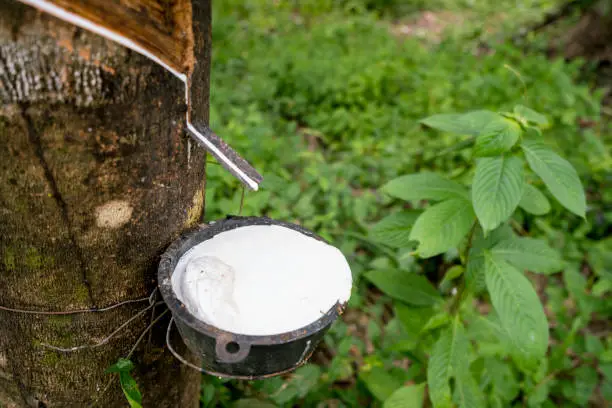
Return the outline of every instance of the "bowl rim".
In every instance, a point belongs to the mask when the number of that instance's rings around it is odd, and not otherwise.
[[[188,326],[197,332],[216,338],[223,339],[224,343],[235,342],[242,345],[273,345],[282,344],[307,337],[332,324],[344,311],[347,304],[338,302],[317,320],[303,327],[287,332],[268,335],[250,335],[231,332],[213,326],[201,320],[191,313],[187,308],[177,297],[173,287],[171,277],[180,258],[191,248],[221,233],[242,227],[254,225],[276,225],[297,231],[307,236],[329,244],[325,239],[299,225],[263,217],[256,217],[228,216],[224,219],[213,221],[208,224],[202,224],[183,234],[170,245],[162,255],[158,268],[158,287],[166,304],[177,321]]]

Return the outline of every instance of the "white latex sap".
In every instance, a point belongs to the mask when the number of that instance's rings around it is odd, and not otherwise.
[[[180,258],[172,277],[172,285],[177,296],[193,314],[201,320],[218,328],[235,333],[251,335],[269,335],[278,334],[301,328],[317,320],[338,302],[346,302],[350,296],[352,281],[350,268],[343,254],[336,248],[289,228],[273,225],[251,225],[223,232],[193,247]]]

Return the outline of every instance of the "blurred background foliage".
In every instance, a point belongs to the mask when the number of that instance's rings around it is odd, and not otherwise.
[[[480,388],[498,396],[499,406],[603,406],[612,399],[612,342],[610,327],[612,276],[612,155],[612,107],[607,103],[610,86],[609,61],[564,57],[564,33],[579,23],[585,10],[577,7],[544,27],[537,27],[567,3],[559,0],[223,0],[214,2],[211,104],[211,127],[259,169],[265,178],[259,193],[246,192],[242,215],[261,215],[301,223],[337,245],[350,260],[355,284],[349,307],[342,320],[334,325],[310,363],[291,374],[262,381],[229,381],[203,376],[202,407],[377,407],[401,385],[424,382],[426,355],[415,345],[414,322],[402,314],[385,295],[361,276],[366,271],[392,268],[425,275],[436,286],[458,257],[455,252],[417,261],[408,250],[384,247],[371,232],[371,225],[404,205],[377,191],[385,182],[400,175],[428,169],[452,177],[461,177],[468,152],[439,153],[462,140],[455,136],[424,128],[417,122],[428,115],[482,109],[509,110],[519,102],[547,115],[551,125],[544,137],[577,167],[588,194],[587,222],[556,207],[545,217],[516,214],[514,225],[528,235],[543,238],[560,251],[569,266],[563,273],[533,278],[551,324],[550,362],[543,365],[540,383],[525,386],[511,365],[500,365],[483,350],[477,350],[473,370],[479,370]],[[239,213],[242,190],[237,181],[218,165],[208,165],[206,220],[211,220]],[[486,312],[486,304],[473,299],[474,314]],[[485,330],[474,323],[470,336],[486,336]]]

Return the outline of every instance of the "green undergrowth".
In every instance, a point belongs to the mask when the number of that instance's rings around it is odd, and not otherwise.
[[[363,275],[376,271],[423,275],[444,296],[454,289],[452,281],[443,277],[457,264],[461,254],[455,249],[428,259],[419,259],[408,246],[394,246],[380,240],[373,228],[382,218],[406,208],[407,204],[384,193],[380,187],[401,175],[429,171],[459,181],[473,176],[470,150],[453,148],[469,138],[423,126],[419,120],[435,114],[468,112],[474,110],[510,111],[520,103],[546,115],[548,122],[542,137],[547,145],[572,162],[586,190],[586,220],[567,212],[553,199],[548,214],[537,217],[519,210],[511,219],[511,226],[523,236],[545,240],[569,266],[553,274],[532,278],[550,324],[550,346],[533,384],[527,384],[514,364],[494,353],[500,346],[477,318],[488,305],[485,295],[475,295],[464,308],[468,323],[468,336],[486,347],[475,350],[472,366],[478,386],[489,396],[490,406],[585,406],[612,399],[612,352],[609,328],[611,277],[612,163],[612,129],[599,110],[604,90],[593,89],[594,79],[585,74],[587,62],[552,59],[537,51],[544,39],[532,39],[539,46],[526,51],[501,40],[505,35],[480,35],[474,21],[463,21],[462,34],[451,33],[436,40],[394,33],[394,24],[415,18],[425,6],[419,2],[331,2],[325,0],[301,2],[216,2],[213,29],[214,46],[211,94],[211,127],[255,166],[265,176],[260,192],[246,192],[242,215],[262,215],[303,224],[332,242],[349,258],[354,276],[354,292],[343,320],[336,323],[309,364],[290,375],[254,382],[226,381],[205,376],[201,400],[204,407],[279,406],[335,407],[396,406],[387,400],[404,385],[424,383],[430,349],[419,347],[423,325],[435,330],[436,320],[416,321]],[[206,217],[209,221],[239,212],[242,191],[238,182],[218,165],[207,166]],[[441,11],[498,16],[493,2],[440,0],[427,5]],[[509,19],[526,22],[535,11],[541,15],[556,5],[555,1],[530,1],[521,7],[501,9]],[[415,386],[404,392],[409,400],[427,399],[432,390]],[[422,202],[408,205],[420,209]]]

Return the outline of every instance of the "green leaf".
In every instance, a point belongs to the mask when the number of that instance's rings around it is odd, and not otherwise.
[[[514,400],[519,393],[521,388],[515,374],[512,369],[510,364],[503,362],[497,358],[486,358],[484,362],[487,375],[491,380],[493,387],[493,391],[505,401],[508,402]]]
[[[490,111],[481,110],[460,114],[439,114],[431,116],[420,121],[422,124],[438,130],[461,135],[470,135],[474,136],[478,135],[483,128],[490,122],[500,118],[500,115]]]
[[[425,277],[410,272],[394,270],[381,271],[377,270],[365,273],[365,277],[377,286],[382,291],[393,298],[417,306],[428,306],[439,302],[441,298],[438,292]]]
[[[126,398],[131,408],[142,408],[142,396],[140,392],[137,384],[134,378],[127,372],[123,371],[119,373],[120,379],[120,384]]]
[[[586,334],[585,339],[585,348],[586,352],[592,354],[597,357],[605,350],[603,344],[599,338],[590,334]]]
[[[528,407],[541,407],[541,404],[547,401],[550,393],[551,381],[547,381],[539,384],[531,390],[527,395]]]
[[[403,248],[408,247],[414,242],[409,239],[410,231],[414,223],[420,214],[420,211],[403,211],[401,212],[391,214],[381,220],[370,230],[370,234],[373,240],[395,248]]]
[[[470,390],[466,390],[465,387],[471,387],[467,378],[472,376],[469,369],[469,358],[470,354],[468,338],[465,335],[465,330],[458,316],[455,317],[450,326],[442,331],[438,340],[434,345],[430,357],[427,372],[427,379],[430,397],[434,408],[442,407],[445,408],[451,406],[451,394],[449,384],[451,376],[455,378],[455,382],[464,381],[464,387],[462,393],[466,401],[471,397]],[[477,395],[474,400],[480,400]]]
[[[427,258],[445,252],[450,249],[458,246],[471,227],[474,221],[474,213],[470,202],[463,199],[452,199],[435,205],[428,208],[419,216],[413,227],[409,238],[420,242],[416,252],[422,257]]]
[[[514,108],[514,114],[519,118],[527,122],[533,123],[533,124],[545,126],[548,125],[548,121],[545,116],[529,108],[522,105],[516,105]]]
[[[454,265],[446,271],[443,280],[440,282],[439,287],[442,288],[448,288],[451,282],[460,276],[465,272],[465,268],[461,265]]]
[[[586,209],[586,201],[584,191],[582,185],[574,167],[567,161],[558,155],[540,142],[529,140],[524,140],[521,146],[531,169],[542,179],[553,196],[566,208],[572,212],[584,218]]]
[[[522,133],[520,125],[513,120],[505,118],[501,118],[491,122],[484,128],[476,140],[473,152],[475,157],[481,157],[496,156],[508,151],[515,145]]]
[[[453,341],[453,330],[449,328],[442,331],[439,338],[433,347],[429,360],[427,371],[427,380],[430,398],[434,408],[451,408],[451,392],[449,382],[451,371],[451,357],[453,353],[452,349]]]
[[[569,293],[576,301],[581,315],[588,317],[591,313],[595,311],[597,299],[594,298],[587,293],[587,279],[579,272],[579,265],[568,265],[563,271],[563,276],[566,287]]]
[[[524,181],[523,166],[520,158],[501,156],[493,158],[485,158],[478,161],[473,183],[472,198],[474,210],[485,232],[493,230],[512,215],[522,197]]]
[[[202,408],[208,408],[212,406],[211,404],[214,398],[215,398],[216,390],[215,384],[207,383],[206,384],[202,384],[200,396],[200,401]]]
[[[429,320],[435,313],[433,308],[409,306],[399,302],[395,302],[394,304],[396,315],[406,331],[406,335],[412,339],[416,339]]]
[[[116,363],[108,368],[105,372],[107,373],[111,373],[130,372],[134,367],[134,365],[132,361],[128,359],[120,358]]]
[[[574,378],[575,386],[574,401],[580,406],[586,406],[597,385],[599,381],[597,372],[594,368],[587,365],[582,365],[576,369]]]
[[[460,408],[485,408],[486,404],[484,396],[477,383],[468,369],[464,374],[455,376],[455,392],[454,399]]]
[[[424,400],[424,392],[425,384],[405,386],[398,389],[388,398],[384,401],[383,408],[422,408]]]
[[[519,271],[503,260],[485,250],[485,275],[487,288],[493,305],[500,319],[502,325],[514,345],[520,354],[513,357],[520,362],[524,362],[529,366],[533,367],[545,356],[548,346],[549,335],[548,324],[542,305],[534,289],[528,279]]]
[[[421,172],[423,173],[405,175],[392,180],[382,187],[382,191],[393,197],[408,201],[413,200],[442,200],[456,198],[468,198],[468,191],[464,186],[454,181],[449,180],[437,174],[428,172]]]
[[[597,282],[596,281],[592,287],[592,292],[593,296],[598,297],[602,297],[607,293],[611,291],[612,291],[612,280],[602,277]]]
[[[442,311],[433,315],[426,323],[422,329],[422,332],[426,332],[446,325],[451,321],[451,316],[446,311]]]
[[[312,389],[317,385],[317,383],[321,376],[321,369],[318,365],[308,364],[297,369],[285,383],[281,389],[271,397],[276,403],[281,404],[287,403],[295,398],[303,398]]]
[[[276,408],[276,405],[263,401],[253,398],[249,398],[247,399],[241,399],[235,402],[232,406],[232,408]]]
[[[402,383],[396,378],[390,375],[387,370],[379,366],[375,366],[368,370],[362,370],[359,374],[359,379],[363,382],[374,397],[381,401],[387,400],[396,390],[402,386]]]
[[[142,397],[135,379],[130,375],[130,371],[134,369],[134,364],[129,359],[120,358],[117,362],[106,370],[106,373],[119,373],[120,384],[127,400],[131,408],[142,408]]]
[[[498,256],[521,270],[528,270],[534,272],[545,274],[551,274],[560,271],[563,267],[563,262],[557,251],[549,246],[546,242],[542,240],[524,237],[526,238],[513,238],[502,241],[495,245],[491,251],[494,256]]]
[[[542,215],[547,214],[550,210],[550,204],[547,198],[542,192],[532,185],[526,183],[524,186],[523,194],[519,203],[519,206],[529,213],[536,215]]]
[[[298,392],[297,396],[301,398],[307,395],[309,391],[315,387],[317,383],[321,376],[321,369],[319,366],[312,364],[307,364],[294,371],[291,380],[295,385]]]
[[[454,399],[460,408],[472,408],[485,407],[485,401],[484,396],[478,386],[470,370],[470,352],[469,341],[465,334],[465,330],[458,316],[456,316],[452,326],[453,330],[453,354],[451,357],[452,375],[455,380],[455,386]]]
[[[472,241],[472,245],[469,251],[465,275],[467,288],[477,293],[485,289],[484,264],[484,250],[492,247],[502,240],[511,238],[515,235],[507,224],[504,224],[491,232],[485,237],[481,227],[476,228]]]

